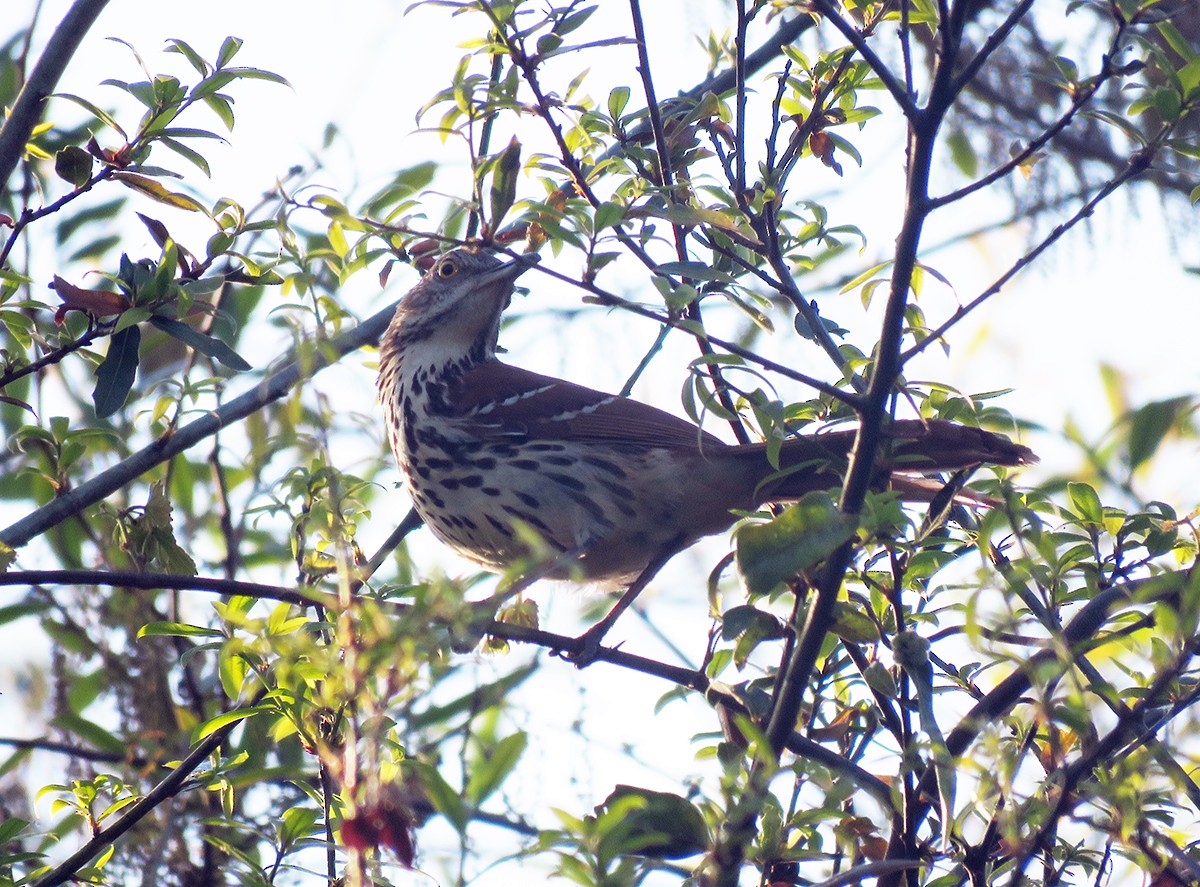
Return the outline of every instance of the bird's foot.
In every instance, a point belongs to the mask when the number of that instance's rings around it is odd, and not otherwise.
[[[607,620],[602,620],[575,639],[574,649],[560,651],[559,655],[565,660],[573,664],[580,669],[584,668],[591,664],[598,658],[602,648],[601,644],[610,627]]]

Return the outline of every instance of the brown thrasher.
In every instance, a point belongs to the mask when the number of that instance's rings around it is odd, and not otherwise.
[[[381,342],[378,384],[391,444],[416,510],[438,538],[462,556],[496,572],[528,555],[528,538],[513,528],[521,524],[537,533],[559,557],[537,575],[559,578],[575,575],[608,584],[634,583],[604,623],[604,631],[667,559],[700,538],[727,529],[737,519],[732,512],[837,487],[856,432],[843,430],[795,437],[783,442],[778,469],[768,462],[765,444],[729,445],[684,420],[643,403],[507,365],[495,358],[501,315],[510,302],[515,280],[538,260],[528,256],[506,262],[480,251],[459,248],[442,256],[400,304]],[[916,475],[971,468],[984,463],[1015,465],[1036,460],[1030,450],[993,433],[944,421],[901,420],[888,425],[888,461],[878,467],[883,482],[895,471]],[[773,479],[774,474],[793,466],[803,467]]]

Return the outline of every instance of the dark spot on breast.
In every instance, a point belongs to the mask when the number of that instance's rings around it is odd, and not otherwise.
[[[521,470],[532,471],[536,471],[540,469],[541,465],[539,461],[532,459],[514,459],[508,462],[508,466]]]
[[[548,525],[535,515],[531,513],[523,511],[510,505],[501,506],[505,512],[518,519],[542,531],[549,538],[551,533],[551,529]]]
[[[564,443],[552,442],[537,442],[526,445],[528,450],[536,452],[561,452],[565,447]]]
[[[452,477],[444,477],[438,481],[438,485],[447,490],[457,490],[459,487],[459,479]]]
[[[547,464],[561,467],[573,465],[576,461],[574,458],[566,456],[559,456],[549,455],[541,458]]]
[[[418,447],[412,402],[407,395],[403,395],[401,401],[401,410],[403,417],[403,430],[406,447],[410,452],[416,450]]]
[[[514,491],[515,495],[522,503],[531,508],[539,508],[541,504],[539,500],[532,495],[519,491]]]
[[[501,491],[494,487],[487,486],[480,489],[480,493],[481,492],[490,497],[496,497],[501,495]]]
[[[618,465],[608,460],[594,456],[584,456],[582,460],[587,464],[618,477],[625,478],[625,471]]]
[[[585,489],[585,484],[576,477],[558,472],[548,472],[546,476],[560,485],[568,489],[580,491]]]
[[[437,470],[445,470],[453,468],[454,464],[452,461],[438,457],[430,457],[425,460],[425,464],[431,468]]]
[[[472,462],[472,467],[478,468],[484,470],[491,470],[495,468],[497,464],[497,460],[490,456],[477,459]]]
[[[458,479],[461,486],[468,488],[480,488],[483,484],[483,478],[479,475],[468,475]]]
[[[513,534],[510,528],[489,514],[485,516],[487,521],[499,532],[507,538],[511,538]]]
[[[608,519],[603,510],[596,502],[584,493],[568,489],[567,494],[572,500],[586,510],[595,520],[599,524],[605,527],[613,527],[612,521]]]
[[[637,513],[636,509],[631,504],[632,497],[628,488],[622,485],[600,478],[599,483],[615,495],[611,499],[612,504],[623,514],[627,517],[635,517]]]

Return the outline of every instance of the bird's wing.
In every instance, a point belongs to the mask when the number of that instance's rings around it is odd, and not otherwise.
[[[682,448],[723,447],[723,442],[687,421],[638,401],[598,391],[495,361],[489,361],[467,371],[457,380],[449,400],[460,419],[471,421],[495,434],[556,441],[573,440],[622,446]]]

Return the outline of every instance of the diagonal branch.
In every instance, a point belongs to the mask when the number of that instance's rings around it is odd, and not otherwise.
[[[110,0],[76,0],[53,34],[20,93],[11,113],[0,130],[0,198],[5,194],[7,183],[22,156],[24,148],[41,116],[45,100],[53,92],[67,65],[90,28]]]
[[[298,384],[333,364],[346,355],[379,339],[394,313],[394,304],[380,311],[353,329],[332,339],[321,348],[303,357],[293,348],[284,366],[267,374],[263,380],[249,391],[180,428],[172,435],[162,437],[115,465],[75,487],[0,531],[0,543],[16,549],[85,508],[102,500],[134,479],[216,433],[221,428],[245,418],[265,406],[283,397]]]
[[[217,729],[206,737],[157,785],[109,827],[102,830],[69,857],[33,884],[33,887],[56,887],[74,879],[79,870],[96,858],[160,804],[179,793],[197,768],[222,745],[228,736],[242,721],[235,720]],[[261,693],[248,705],[255,705],[261,697]]]

